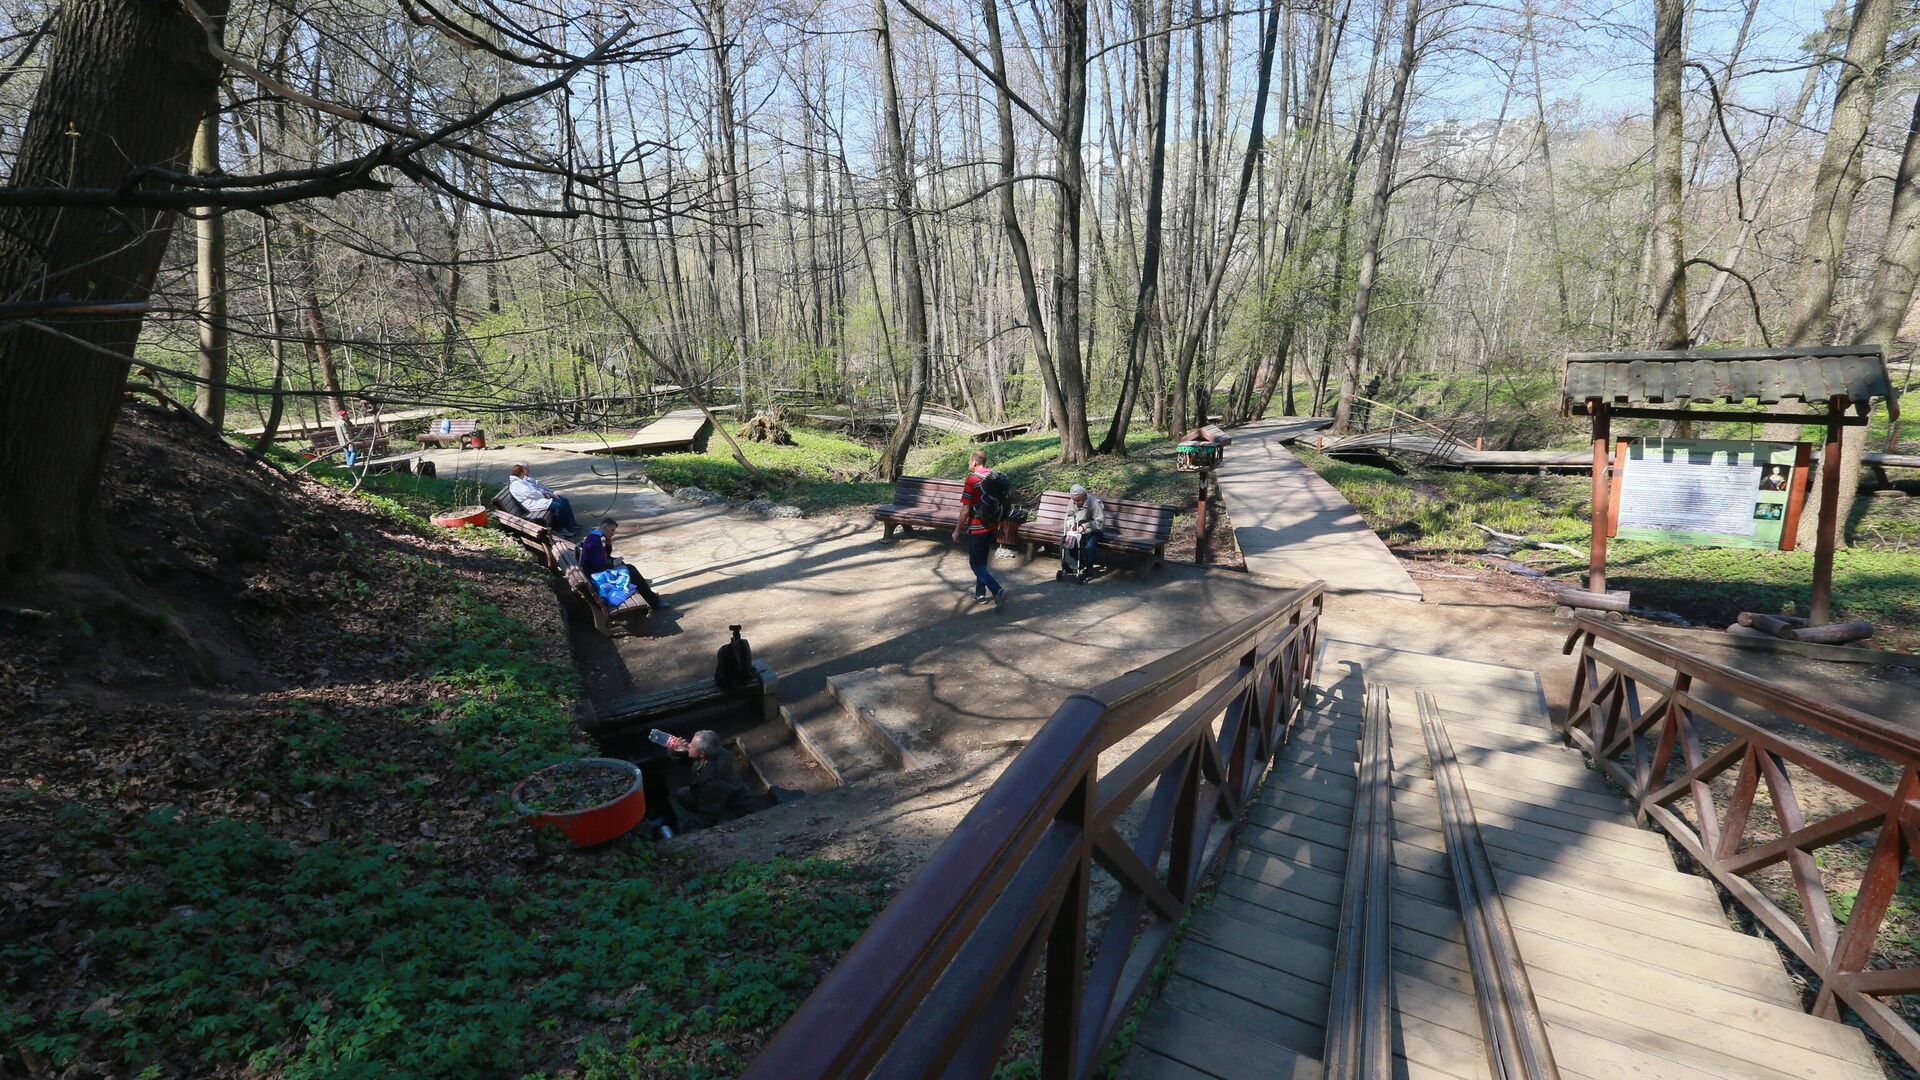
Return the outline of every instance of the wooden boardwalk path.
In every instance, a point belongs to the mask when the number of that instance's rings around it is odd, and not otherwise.
[[[1259,422],[1230,430],[1234,441],[1215,477],[1249,571],[1293,582],[1325,581],[1331,590],[1373,593],[1417,601],[1424,596],[1390,551],[1339,492],[1287,450],[1283,443],[1325,424],[1317,418],[1286,418]]]
[[[690,449],[707,425],[706,417],[698,407],[669,412],[625,440],[606,442],[577,440],[535,444],[541,449],[596,454],[628,454]]]
[[[1138,1079],[1319,1077],[1352,804],[1364,686],[1386,686],[1391,697],[1393,854],[1392,935],[1395,1075],[1476,1078],[1489,1075],[1469,962],[1426,749],[1414,704],[1416,690],[1433,694],[1455,749],[1559,1070],[1568,1077],[1874,1078],[1884,1075],[1873,1050],[1856,1029],[1809,1016],[1773,945],[1730,928],[1710,880],[1678,871],[1661,835],[1636,826],[1623,800],[1550,732],[1538,678],[1533,672],[1335,640],[1325,642],[1312,710],[1303,716],[1249,814],[1211,904],[1196,909],[1159,996],[1150,1005],[1121,1075]]]

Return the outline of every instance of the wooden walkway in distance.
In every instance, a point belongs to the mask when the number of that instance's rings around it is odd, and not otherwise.
[[[1380,538],[1341,493],[1291,453],[1284,444],[1326,423],[1321,419],[1290,417],[1265,420],[1229,430],[1234,440],[1214,477],[1234,527],[1234,534],[1249,571],[1292,582],[1326,581],[1330,590],[1368,593],[1415,601],[1422,600],[1421,590]]]
[[[627,454],[690,449],[708,424],[705,415],[698,407],[671,411],[635,433],[630,439],[608,442],[576,440],[536,444],[540,449],[595,454]]]
[[[1434,694],[1470,790],[1474,809],[1561,1074],[1589,1078],[1878,1078],[1885,1074],[1860,1031],[1808,1015],[1773,945],[1730,928],[1710,880],[1678,871],[1661,835],[1636,825],[1623,800],[1551,733],[1536,673],[1334,640],[1323,646],[1313,710],[1304,714],[1250,812],[1210,906],[1196,908],[1161,993],[1149,1006],[1121,1075],[1138,1080],[1211,1077],[1225,1080],[1319,1077],[1350,820],[1364,685],[1385,685],[1391,694],[1394,852],[1392,911],[1396,1076],[1477,1078],[1489,1076],[1466,948],[1414,694],[1421,689]]]

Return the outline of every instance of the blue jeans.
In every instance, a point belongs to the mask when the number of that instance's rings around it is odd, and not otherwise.
[[[982,598],[989,594],[998,595],[1003,587],[996,581],[987,568],[995,546],[995,533],[968,533],[969,565],[976,576],[974,596]]]
[[[559,531],[568,532],[576,531],[578,526],[569,501],[565,496],[555,496],[551,501],[548,511],[550,525]]]

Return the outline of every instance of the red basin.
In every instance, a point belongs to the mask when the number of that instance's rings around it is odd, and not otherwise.
[[[476,507],[468,507],[433,516],[431,520],[437,525],[449,528],[457,528],[465,526],[484,527],[489,523],[489,516],[486,508]]]
[[[512,799],[515,809],[527,823],[537,828],[553,827],[566,836],[574,848],[592,847],[620,837],[638,825],[646,817],[646,803],[641,770],[630,762],[606,758],[586,758],[551,766],[521,781],[513,790]],[[600,805],[576,811],[555,813],[534,810],[522,800],[522,790],[536,777],[559,770],[580,770],[585,769],[608,769],[620,771],[630,776],[630,786],[625,793]]]

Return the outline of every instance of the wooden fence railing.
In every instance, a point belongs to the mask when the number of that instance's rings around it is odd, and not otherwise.
[[[992,1074],[1037,973],[1045,970],[1038,1033],[1041,1074],[1052,1079],[1090,1076],[1191,904],[1205,871],[1226,851],[1237,819],[1302,706],[1312,678],[1324,584],[1315,582],[1158,661],[1067,699],[969,812],[931,859],[813,992],[742,1075],[753,1080],[822,1080],[846,1077],[986,1077]],[[1089,893],[1096,864],[1119,885],[1105,925],[1090,926]],[[1179,712],[1123,759],[1102,771],[1100,753],[1178,708]],[[1122,835],[1123,819],[1146,796],[1132,838]]]
[[[1811,1012],[1838,1021],[1842,1004],[1862,1017],[1910,1065],[1920,1066],[1920,1034],[1886,998],[1920,992],[1920,966],[1892,966],[1875,944],[1905,870],[1920,849],[1920,733],[1692,655],[1663,641],[1583,615],[1564,647],[1578,659],[1564,734],[1631,795],[1643,816],[1658,824],[1811,969],[1819,984]],[[1816,858],[1815,852],[1869,833],[1876,835],[1849,912],[1836,919],[1832,874],[1845,860]],[[1890,787],[1787,736],[1784,719],[1883,760],[1900,778]],[[1782,864],[1791,884],[1791,903],[1781,903],[1749,877]],[[1822,790],[1815,820],[1811,822],[1793,773],[1807,777]],[[1753,821],[1757,803],[1775,819],[1763,825]]]

